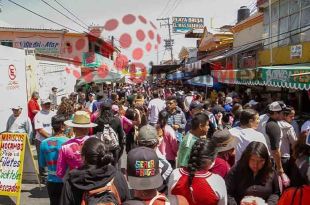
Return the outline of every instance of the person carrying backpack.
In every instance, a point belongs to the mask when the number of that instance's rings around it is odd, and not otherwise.
[[[111,164],[115,161],[112,153],[106,149],[104,142],[97,138],[93,137],[86,140],[82,148],[82,155],[84,159],[84,164],[81,168],[73,170],[69,173],[67,179],[64,183],[61,198],[61,205],[120,205],[124,201],[129,199],[130,195],[126,180],[122,173],[113,166]]]
[[[128,182],[130,186],[133,190],[133,199],[124,202],[123,205],[164,205],[168,204],[173,205],[189,205],[185,197],[177,195],[175,196],[167,196],[158,192],[158,188],[162,186],[163,182],[163,179],[160,173],[159,165],[159,161],[158,157],[156,153],[153,149],[146,147],[138,147],[133,149],[128,153],[127,162],[127,168]]]
[[[94,134],[99,138],[104,141],[106,145],[109,144],[109,148],[112,152],[113,149],[114,159],[114,165],[118,163],[119,160],[122,155],[124,148],[124,133],[121,122],[119,118],[113,115],[112,108],[112,101],[108,99],[107,99],[102,102],[101,107],[101,112],[99,118],[95,121],[98,125],[98,126],[94,128]]]

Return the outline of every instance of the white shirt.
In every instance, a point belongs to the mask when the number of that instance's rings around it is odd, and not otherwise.
[[[281,129],[282,133],[282,135],[280,141],[280,145],[281,157],[289,158],[290,156],[290,150],[291,146],[293,146],[297,140],[297,138],[296,134],[292,125],[285,121],[279,121],[278,123]]]
[[[240,159],[242,154],[246,148],[250,143],[254,141],[264,143],[266,146],[268,148],[266,140],[263,134],[251,128],[247,128],[243,129],[239,127],[236,127],[229,130],[229,131],[236,139],[235,152],[236,150],[235,162],[236,162]]]
[[[7,122],[6,132],[19,133],[27,133],[30,139],[31,136],[30,136],[32,132],[32,127],[31,122],[29,118],[29,117],[22,113],[19,117],[16,118],[13,114],[10,116]]]
[[[165,106],[165,101],[164,101],[159,98],[154,98],[156,99],[152,99],[149,103],[148,105],[149,115],[149,122],[152,123],[157,123],[158,119],[159,112],[163,110],[164,108],[165,110],[166,104]]]
[[[51,121],[52,117],[56,114],[54,112],[50,111],[47,113],[41,110],[41,111],[36,114],[34,118],[34,126],[36,130],[39,129],[43,129],[48,133],[51,135],[52,135],[52,128]],[[36,132],[36,139],[40,141],[42,141],[47,138],[43,136],[38,132]]]
[[[89,110],[92,114],[93,110],[93,104],[97,101],[95,100],[91,101],[93,102],[88,101],[85,106],[85,108]]]

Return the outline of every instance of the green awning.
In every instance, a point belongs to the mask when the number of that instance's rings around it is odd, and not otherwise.
[[[291,75],[302,73],[306,73],[310,71],[310,64],[308,65],[302,65],[298,66],[294,65],[281,66],[257,67],[258,80],[257,84],[261,85],[278,87],[291,88],[293,89],[308,90],[310,89],[310,75],[306,75],[294,76]]]

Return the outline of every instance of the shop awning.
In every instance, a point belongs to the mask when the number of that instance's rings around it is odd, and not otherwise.
[[[196,70],[200,70],[201,68],[201,60],[198,61],[186,64],[185,64],[184,68],[185,66],[185,71],[188,72],[190,72]]]
[[[169,74],[166,76],[166,79],[171,80],[181,80],[188,79],[192,77],[192,73],[180,71],[176,71],[176,72]]]
[[[217,82],[231,84],[252,84],[256,77],[256,69],[252,68],[248,68],[250,69],[246,69],[228,70],[214,70],[211,72],[213,77],[214,77]]]
[[[180,65],[153,65],[151,69],[150,75],[151,74],[155,75],[154,74],[168,73],[176,70],[180,68],[182,66]]]
[[[198,76],[188,80],[185,82],[191,85],[199,86],[212,87],[213,87],[213,80],[212,76],[208,75],[204,75],[202,76]]]
[[[308,64],[303,65],[297,65],[277,66],[261,67],[257,68],[258,76],[260,82],[258,83],[261,85],[289,88],[296,89],[305,90],[309,90],[310,88],[310,75],[306,75],[294,76],[293,75],[301,73],[305,73],[310,72],[310,64]]]

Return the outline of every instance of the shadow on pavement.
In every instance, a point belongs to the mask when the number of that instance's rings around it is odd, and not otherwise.
[[[0,196],[0,205],[15,205],[15,203],[10,197],[6,196]]]
[[[41,191],[39,187],[36,187],[30,190],[24,192],[29,192],[31,194],[27,197],[32,198],[49,198],[46,186],[45,186],[41,188]],[[23,192],[25,191],[21,191]]]

